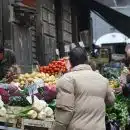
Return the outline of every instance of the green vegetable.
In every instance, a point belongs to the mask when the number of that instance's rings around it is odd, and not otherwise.
[[[27,101],[26,97],[22,96],[24,97],[17,96],[13,96],[15,97],[11,97],[10,100],[10,105],[13,106],[20,106],[25,107],[30,105],[31,104]]]
[[[118,77],[120,77],[121,70],[117,68],[105,67],[103,70],[103,76],[110,80],[114,79],[118,79]]]
[[[28,107],[26,107],[25,110],[22,111],[15,115],[18,117],[28,117],[28,112],[33,108],[30,106]]]
[[[106,111],[107,115],[109,119],[110,120],[114,120],[119,121],[122,128],[124,128],[128,123],[129,111],[128,113],[129,100],[124,97],[123,96],[121,93],[120,95],[116,95],[116,100],[114,106],[107,106]]]
[[[49,107],[53,110],[55,110],[56,106],[56,100],[55,99],[47,106]]]

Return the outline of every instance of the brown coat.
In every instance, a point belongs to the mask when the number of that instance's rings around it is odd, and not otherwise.
[[[89,65],[80,65],[73,68],[72,72],[66,74],[58,80],[57,87],[58,92],[56,102],[57,100],[56,115],[56,122],[54,127],[53,130],[105,130],[105,103],[113,104],[115,98],[114,94],[110,88],[108,86],[108,80],[98,73],[94,72]]]

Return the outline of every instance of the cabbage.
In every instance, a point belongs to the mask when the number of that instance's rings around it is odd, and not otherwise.
[[[56,93],[57,95],[56,91],[56,87],[51,87],[45,86],[44,89],[44,99],[46,102],[50,102],[54,99],[56,98]]]

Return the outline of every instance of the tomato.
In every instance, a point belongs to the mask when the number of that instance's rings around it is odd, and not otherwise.
[[[57,68],[54,68],[55,73],[57,70]]]
[[[41,71],[39,72],[43,72],[42,68],[38,69]]]

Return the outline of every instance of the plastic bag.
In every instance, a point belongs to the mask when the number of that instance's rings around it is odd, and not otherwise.
[[[107,116],[106,118],[106,130],[120,130],[120,125],[118,121],[113,121],[115,120],[111,121],[109,120]]]
[[[120,128],[118,124],[114,121],[115,122],[111,121],[113,122],[110,121],[110,122],[106,124],[106,130],[120,130]]]

